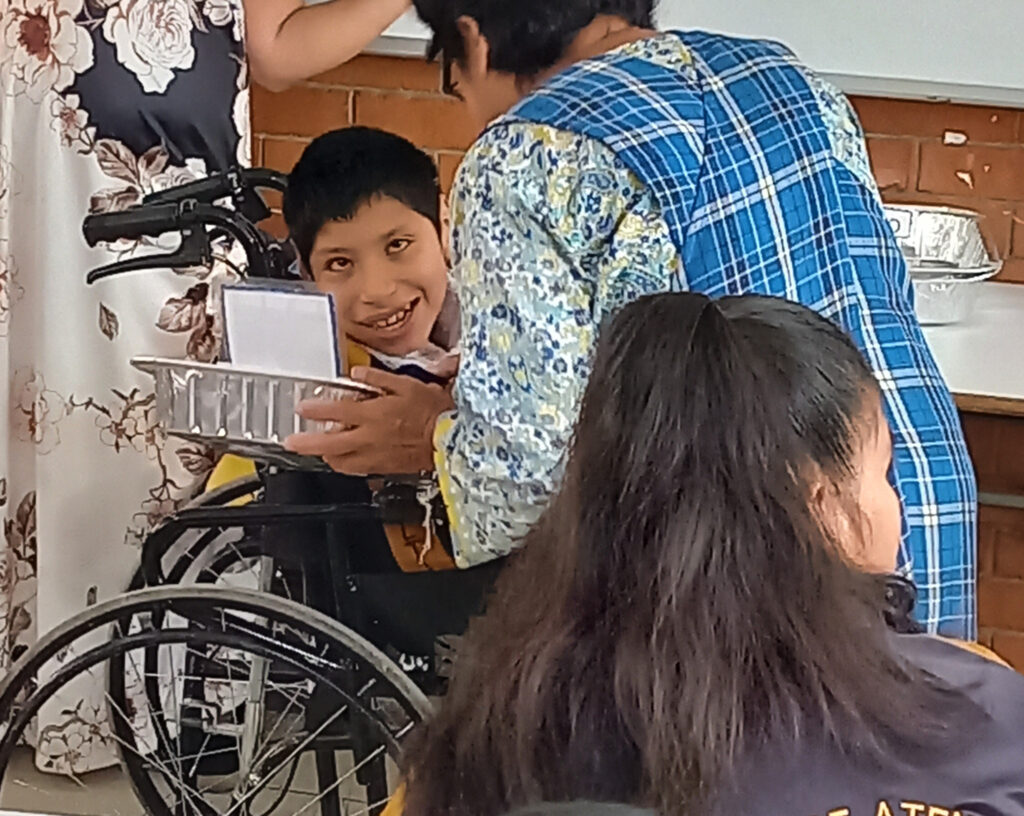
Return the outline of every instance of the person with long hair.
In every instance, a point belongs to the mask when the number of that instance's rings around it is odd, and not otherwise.
[[[494,816],[531,802],[586,800],[630,803],[669,816],[688,814],[895,814],[911,805],[919,813],[1024,815],[1024,676],[952,641],[894,631],[886,598],[900,540],[900,501],[887,479],[892,449],[879,386],[860,352],[840,329],[802,305],[757,295],[710,300],[697,293],[647,296],[623,308],[603,330],[559,491],[501,577],[486,615],[472,624],[458,655],[449,694],[409,748],[403,816]]]
[[[713,296],[757,293],[798,301],[836,321],[855,339],[879,379],[898,454],[891,478],[905,506],[901,567],[910,570],[921,590],[922,621],[930,631],[975,637],[976,485],[957,411],[917,322],[906,264],[884,214],[856,115],[845,97],[778,44],[698,32],[653,30],[653,0],[415,0],[417,11],[434,33],[433,49],[450,65],[449,91],[462,98],[482,132],[463,160],[451,193],[452,281],[462,310],[461,365],[450,410],[421,422],[408,419],[431,397],[426,387],[403,396],[400,381],[375,371],[368,377],[389,396],[361,406],[337,402],[335,421],[347,431],[333,435],[321,451],[348,472],[389,472],[414,449],[419,461],[434,462],[450,519],[456,560],[463,568],[497,559],[519,546],[555,491],[601,323],[623,305],[644,294],[694,290]]]
[[[145,354],[210,362],[219,345],[218,294],[222,283],[235,281],[245,257],[218,245],[211,262],[184,270],[158,269],[86,285],[89,269],[177,247],[175,236],[87,245],[81,230],[85,216],[124,210],[152,193],[251,162],[250,81],[281,89],[350,60],[405,11],[410,0],[328,0],[311,6],[300,0],[3,0],[0,4],[0,336],[0,497],[5,535],[0,550],[0,672],[4,672],[37,638],[87,607],[124,591],[139,561],[139,546],[154,526],[192,496],[213,465],[213,454],[200,446],[167,439],[157,423],[153,380],[130,365],[131,357]],[[116,763],[116,753],[106,734],[107,707],[102,686],[82,679],[45,704],[31,736],[39,768],[76,775]]]

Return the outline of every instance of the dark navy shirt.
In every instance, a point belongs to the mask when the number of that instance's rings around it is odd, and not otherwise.
[[[905,764],[894,763],[883,769],[855,761],[822,739],[808,738],[804,743],[779,747],[766,752],[741,770],[739,793],[725,797],[714,813],[732,816],[932,816],[1024,816],[1024,676],[951,642],[926,635],[895,635],[898,653],[958,691],[970,729],[950,736],[949,743],[923,767],[908,750]]]

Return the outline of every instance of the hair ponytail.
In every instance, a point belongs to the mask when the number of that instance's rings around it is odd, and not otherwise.
[[[809,507],[807,467],[838,473],[850,463],[852,435],[875,383],[863,358],[840,330],[802,306],[764,297],[729,298],[713,303],[699,294],[650,296],[624,308],[602,332],[560,492],[504,575],[487,616],[472,626],[447,699],[411,752],[408,816],[491,816],[528,801],[586,798],[654,806],[665,815],[693,812],[729,784],[739,761],[763,746],[814,734],[862,755],[886,756],[896,743],[924,745],[942,735],[943,691],[900,661],[893,651],[883,617],[885,581],[853,569]]]

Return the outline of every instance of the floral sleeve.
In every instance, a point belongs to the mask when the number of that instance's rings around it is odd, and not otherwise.
[[[435,438],[439,478],[451,519],[457,564],[464,567],[509,553],[536,519],[560,480],[563,454],[568,447],[600,322],[608,312],[644,293],[665,289],[665,269],[677,269],[677,256],[658,208],[633,175],[622,167],[608,148],[585,137],[523,122],[494,125],[466,156],[457,178],[452,201],[453,280],[462,308],[461,364],[454,393],[457,411],[439,422]]]

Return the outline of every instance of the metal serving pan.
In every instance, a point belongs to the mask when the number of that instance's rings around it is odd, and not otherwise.
[[[907,261],[908,269],[914,287],[917,316],[923,325],[945,325],[964,321],[970,317],[979,293],[979,284],[997,275],[1003,266],[998,254],[986,239],[981,229],[982,215],[972,211],[939,206],[909,205],[885,205],[886,215]]]
[[[152,376],[156,385],[156,407],[159,420],[169,435],[225,448],[236,454],[271,464],[292,468],[326,468],[322,460],[294,455],[283,448],[284,439],[295,433],[324,431],[324,424],[300,418],[295,412],[300,402],[309,399],[336,399],[380,395],[376,389],[351,379],[307,380],[265,371],[242,369],[226,364],[206,364],[185,360],[138,357],[131,361],[135,368]]]

